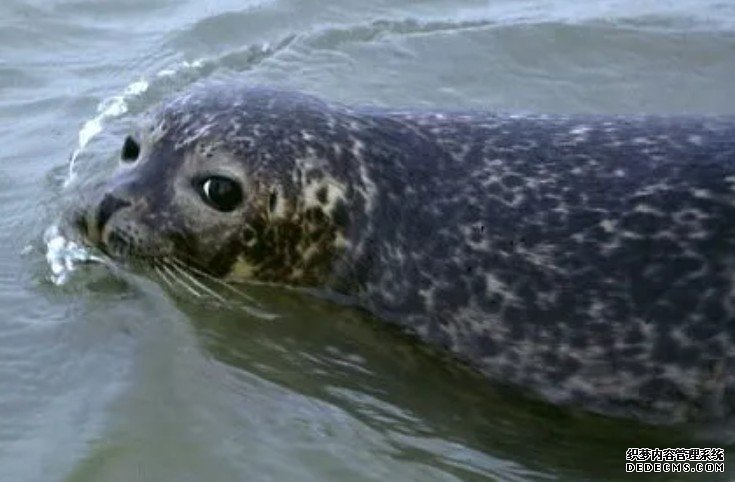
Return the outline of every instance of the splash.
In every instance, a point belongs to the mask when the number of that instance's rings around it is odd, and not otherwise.
[[[200,59],[190,62],[184,61],[180,64],[172,68],[163,69],[156,74],[156,77],[161,78],[174,76],[183,70],[199,69],[204,66],[205,62],[204,59]]]
[[[105,260],[93,254],[84,246],[65,237],[61,231],[58,224],[54,224],[47,229],[44,234],[44,243],[46,246],[46,259],[51,272],[49,276],[50,281],[57,285],[62,285],[67,282],[70,276],[75,270],[78,265],[92,263],[92,262],[105,263]]]

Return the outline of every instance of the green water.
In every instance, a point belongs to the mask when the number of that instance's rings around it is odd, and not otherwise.
[[[702,440],[701,428],[655,428],[558,409],[491,385],[361,313],[285,289],[260,287],[247,289],[277,319],[267,320],[174,295],[150,279],[93,265],[69,270],[63,283],[53,275],[43,235],[86,184],[112,171],[123,134],[138,115],[167,95],[202,79],[232,77],[311,92],[331,100],[392,106],[465,107],[538,112],[735,113],[735,2],[723,0],[635,1],[506,0],[346,1],[45,0],[0,2],[0,300],[0,481],[188,481],[537,480],[724,480],[735,475],[735,464],[728,463],[728,474],[691,476],[624,474],[626,447],[724,446],[721,441]],[[74,152],[76,181],[69,186],[69,159]],[[718,426],[704,431],[721,437]]]

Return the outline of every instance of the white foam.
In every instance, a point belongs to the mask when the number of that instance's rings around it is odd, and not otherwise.
[[[67,281],[70,274],[75,270],[77,265],[92,262],[103,262],[104,260],[94,255],[85,247],[64,237],[60,231],[58,225],[54,224],[47,229],[44,234],[44,242],[47,248],[46,255],[47,262],[51,271],[49,278],[55,285],[62,285]]]
[[[204,59],[198,59],[191,62],[188,61],[184,61],[177,65],[171,68],[167,68],[157,72],[156,77],[160,78],[173,76],[183,70],[192,69],[196,69],[201,68],[204,64]]]

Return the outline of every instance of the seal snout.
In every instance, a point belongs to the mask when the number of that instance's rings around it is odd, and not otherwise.
[[[110,232],[110,219],[119,211],[132,205],[130,201],[121,198],[111,193],[106,193],[102,198],[100,202],[74,212],[70,219],[72,224],[89,244],[101,247],[109,242]]]
[[[103,233],[105,226],[114,213],[132,204],[130,202],[108,193],[103,198],[98,208],[96,218],[97,228],[100,233]]]

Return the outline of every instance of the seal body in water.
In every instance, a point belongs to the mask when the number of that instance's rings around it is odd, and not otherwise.
[[[307,95],[224,83],[197,87],[157,108],[124,143],[121,165],[79,223],[86,239],[115,258],[142,259],[160,267],[172,262],[233,280],[248,279],[319,288],[345,296],[383,319],[398,323],[425,341],[442,346],[492,379],[531,390],[545,399],[608,414],[632,416],[663,423],[726,417],[735,409],[735,118],[506,115],[477,112],[429,112],[353,108],[329,104]]]

